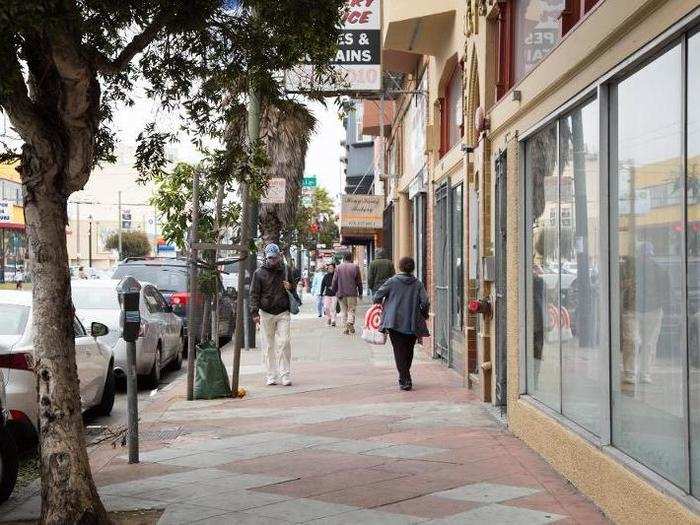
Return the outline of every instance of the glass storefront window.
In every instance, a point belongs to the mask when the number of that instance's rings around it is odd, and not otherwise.
[[[687,192],[687,303],[689,380],[691,473],[692,473],[691,488],[694,496],[700,496],[700,102],[696,96],[689,96],[687,106],[687,176],[686,180]],[[688,93],[700,93],[700,34],[696,33],[688,41]]]
[[[528,311],[527,315],[529,339],[527,361],[527,384],[529,393],[555,410],[561,410],[560,380],[560,306],[559,214],[559,188],[557,138],[557,127],[556,122],[537,133],[526,142],[526,170],[525,175],[530,191],[529,207],[531,220],[531,259],[528,274]]]
[[[464,279],[463,254],[463,184],[459,185],[451,189],[451,244],[452,262],[451,266],[452,276],[452,305],[451,309],[452,313],[452,328],[458,331],[462,330],[463,326],[464,312],[463,308],[464,304]]]
[[[685,34],[628,74],[601,83],[607,105],[600,109],[598,100],[581,103],[526,139],[524,145],[526,190],[527,264],[525,268],[526,364],[526,392],[690,494],[700,496],[700,100],[700,33]],[[606,187],[601,187],[601,165],[609,167]],[[600,134],[600,113],[608,115],[605,133]],[[603,144],[610,157],[598,158]],[[609,199],[603,207],[599,197],[608,193]]]
[[[684,206],[681,202],[664,207],[662,211],[652,208],[649,187],[654,184],[669,183],[683,193],[682,160],[682,87],[681,46],[678,45],[613,87],[614,104],[610,111],[617,128],[611,135],[616,142],[617,156],[612,159],[616,166],[610,175],[617,180],[617,216],[611,217],[611,236],[616,238],[619,261],[619,311],[610,313],[619,323],[619,351],[612,352],[612,428],[613,444],[631,456],[682,487],[688,486],[685,452],[684,381],[684,343],[681,304],[682,298]]]
[[[599,159],[598,104],[595,100],[578,108],[559,120],[560,206],[560,220],[559,237],[561,303],[559,319],[561,348],[562,384],[562,413],[593,433],[600,435],[602,400],[601,396],[602,368],[600,342],[600,252]]]

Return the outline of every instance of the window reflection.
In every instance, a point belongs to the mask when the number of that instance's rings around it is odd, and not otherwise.
[[[693,477],[691,486],[693,494],[700,495],[700,102],[696,96],[689,96],[687,103],[687,146],[688,150],[687,169],[687,266],[688,270],[687,287],[688,346],[690,404],[691,470]],[[700,34],[696,34],[688,40],[688,93],[696,94],[700,92]]]
[[[536,398],[556,410],[560,410],[560,340],[562,311],[560,307],[559,232],[559,181],[557,163],[557,127],[553,124],[533,136],[526,144],[526,176],[531,188],[530,203],[532,218],[532,256],[529,289],[528,320],[531,342],[528,346],[528,392]]]
[[[597,435],[600,431],[602,401],[601,397],[600,312],[600,228],[598,140],[598,103],[592,101],[559,120],[561,177],[560,182],[560,200],[561,314],[560,318],[562,363],[562,413]]]
[[[565,0],[517,0],[516,4],[515,43],[515,77],[516,81],[521,79],[531,70],[554,48],[561,38],[560,16],[566,4]]]
[[[617,170],[611,175],[618,178],[618,216],[612,218],[611,227],[615,228],[619,253],[619,311],[610,313],[619,320],[620,351],[612,354],[613,440],[615,445],[636,459],[683,487],[688,487],[685,454],[683,367],[685,347],[682,332],[684,325],[681,315],[683,258],[684,206],[678,199],[665,201],[663,207],[653,206],[652,188],[664,184],[683,194],[681,96],[681,57],[679,45],[616,85],[617,107],[613,109],[617,123]]]

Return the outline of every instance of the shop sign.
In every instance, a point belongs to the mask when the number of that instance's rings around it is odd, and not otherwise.
[[[273,178],[269,180],[267,191],[260,201],[263,204],[284,204],[286,199],[286,180],[283,178]]]
[[[331,61],[335,73],[339,78],[326,80],[317,78],[313,65],[303,64],[286,74],[287,88],[292,91],[377,91],[381,89],[381,0],[347,0],[343,18],[343,26],[340,31],[335,59]]]
[[[422,169],[411,182],[408,188],[408,195],[409,199],[413,199],[417,194],[421,193],[425,193],[427,191],[426,176],[426,169]]]
[[[0,201],[0,223],[11,223],[11,209],[12,203],[5,201]]]
[[[383,219],[384,197],[380,195],[341,195],[341,229],[345,228],[350,229],[379,229],[383,227]]]

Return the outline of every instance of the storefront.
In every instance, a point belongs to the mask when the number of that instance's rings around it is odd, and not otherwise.
[[[519,236],[508,241],[508,277],[518,288],[508,287],[508,388],[509,422],[513,431],[547,458],[615,518],[651,522],[685,522],[700,506],[700,243],[700,102],[696,94],[700,92],[700,11],[681,19],[587,85],[550,113],[517,134],[493,160],[497,170],[506,156],[509,189],[507,222]],[[636,495],[634,506],[628,498],[613,496],[621,485]]]

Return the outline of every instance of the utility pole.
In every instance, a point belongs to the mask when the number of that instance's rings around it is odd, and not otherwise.
[[[199,219],[199,170],[197,167],[194,171],[192,187],[192,217],[190,231],[190,253],[188,265],[189,267],[189,298],[187,312],[188,353],[187,358],[187,400],[193,400],[195,361],[195,339],[197,331],[195,325],[195,317],[197,281],[197,250],[194,245],[197,241],[197,231]]]
[[[121,262],[122,258],[122,219],[121,198],[122,194],[121,189],[118,193],[118,258]]]
[[[89,266],[90,267],[92,267],[92,215],[89,215],[88,218],[89,222],[88,229],[88,247],[89,253],[88,251],[89,260],[88,258]]]
[[[76,201],[76,257],[79,258],[80,254],[80,203]]]
[[[253,233],[251,228],[252,216],[250,193],[247,184],[241,183],[241,189],[243,200],[241,214],[242,219],[241,232],[241,243],[242,247],[241,260],[239,264],[236,327],[231,387],[234,396],[237,396],[239,381],[241,348],[243,341],[239,335],[244,333],[244,323],[247,322],[248,313],[244,311],[244,298],[246,294],[245,284],[246,280],[245,270],[246,266],[250,269],[254,268],[256,263],[256,253],[250,254],[250,247]],[[260,132],[260,95],[258,90],[250,80],[249,83],[248,122],[248,142],[251,146],[257,142]],[[246,259],[252,255],[253,263]]]

